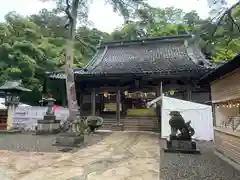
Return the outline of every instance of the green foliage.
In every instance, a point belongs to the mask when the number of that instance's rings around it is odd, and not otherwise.
[[[32,90],[33,90],[34,96],[27,95],[32,98],[29,100],[24,94],[22,98],[31,104],[33,104],[40,99],[43,88],[43,84],[45,73],[50,71],[59,70],[63,67],[65,59],[66,29],[63,27],[66,22],[66,18],[57,14],[53,11],[49,11],[45,9],[36,14],[29,17],[24,17],[14,12],[8,13],[5,17],[6,22],[0,24],[0,68],[1,72],[0,77],[0,84],[7,80],[17,80],[22,79],[24,86]],[[95,52],[95,48],[99,43],[102,36],[108,36],[108,34],[99,31],[95,29],[92,30],[85,27],[80,27],[77,31],[78,36],[84,37],[84,44],[76,39],[75,44],[75,52],[74,63],[76,67],[81,67],[90,60]],[[62,85],[58,84],[57,87]]]
[[[201,19],[195,10],[187,13],[184,12],[180,9],[176,9],[172,7],[162,9],[158,8],[154,8],[150,6],[145,6],[145,7],[136,11],[136,20],[124,25],[119,29],[115,30],[111,35],[112,39],[117,40],[127,40],[136,39],[144,37],[172,36],[187,34],[191,33],[191,34],[195,35],[195,39],[201,48],[203,53],[214,62],[221,61],[229,60],[239,52],[240,43],[239,39],[240,33],[240,6],[236,6],[231,13],[232,19],[230,19],[227,15],[222,21],[220,25],[215,21],[208,19]]]
[[[220,24],[209,19],[201,19],[195,10],[186,13],[182,10],[171,7],[167,8],[154,8],[146,4],[139,9],[135,8],[142,4],[142,0],[138,0],[118,1],[112,0],[108,1],[113,5],[113,9],[117,12],[121,13],[125,18],[126,22],[122,27],[117,29],[109,35],[108,33],[102,32],[95,28],[91,29],[86,25],[82,25],[82,21],[87,22],[87,4],[80,4],[79,9],[79,22],[81,25],[76,31],[76,36],[74,44],[74,66],[81,67],[88,63],[95,53],[97,45],[103,40],[131,40],[148,37],[180,35],[190,33],[195,35],[196,40],[207,57],[211,56],[214,62],[226,60],[230,59],[238,53],[240,48],[240,29],[238,25],[240,22],[240,6],[235,6],[230,13],[232,19],[228,16],[224,16]],[[65,61],[65,51],[66,39],[69,33],[65,27],[68,19],[64,12],[62,13],[66,7],[65,1],[58,0],[58,8],[51,11],[44,9],[37,14],[32,15],[28,17],[24,17],[14,12],[8,13],[5,17],[6,22],[0,24],[0,84],[6,80],[15,80],[22,79],[23,83],[25,87],[33,90],[33,92],[23,96],[23,100],[33,104],[40,99],[43,88],[45,72],[48,71],[60,70],[64,67]],[[61,99],[63,96],[64,83],[57,82],[51,84],[51,89],[55,92],[57,100]]]

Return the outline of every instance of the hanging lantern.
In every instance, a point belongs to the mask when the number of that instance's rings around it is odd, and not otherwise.
[[[108,96],[108,92],[106,91],[104,91],[104,97],[107,98]]]
[[[170,90],[169,93],[171,96],[174,95],[175,91],[174,90]]]

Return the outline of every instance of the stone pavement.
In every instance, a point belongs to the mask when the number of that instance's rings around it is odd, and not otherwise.
[[[192,154],[165,153],[163,158],[161,153],[161,179],[164,180],[240,180],[240,173],[227,163],[219,158],[214,154],[214,146],[213,142],[198,141],[197,143],[199,150],[200,148],[201,153],[200,155]]]
[[[45,153],[23,152],[16,152],[0,151],[0,180],[43,180],[47,179],[52,180],[156,180],[160,180],[160,154],[159,137],[156,135],[147,133],[125,132],[115,132],[98,143],[80,150],[75,153]]]

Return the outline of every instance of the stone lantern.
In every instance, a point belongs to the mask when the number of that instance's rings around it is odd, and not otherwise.
[[[28,92],[32,90],[22,87],[22,82],[20,81],[7,81],[1,86],[0,87],[0,91],[4,92],[5,96],[5,105],[7,106],[8,110],[7,126],[7,130],[11,130],[13,127],[13,114],[15,109],[19,103],[20,101],[20,94],[23,92]]]
[[[39,120],[38,119],[37,130],[37,134],[51,134],[58,133],[60,130],[60,120],[56,120],[56,116],[55,116],[53,108],[56,100],[54,98],[50,97],[48,98],[43,98],[42,101],[47,103],[47,110],[45,115],[44,115],[43,119]]]

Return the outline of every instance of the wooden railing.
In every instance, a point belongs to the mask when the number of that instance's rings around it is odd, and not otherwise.
[[[224,127],[230,126],[231,126],[231,127],[233,131],[237,130],[240,125],[240,116],[235,116],[237,117],[232,117],[227,120],[229,121],[222,121],[222,125],[226,126]]]

